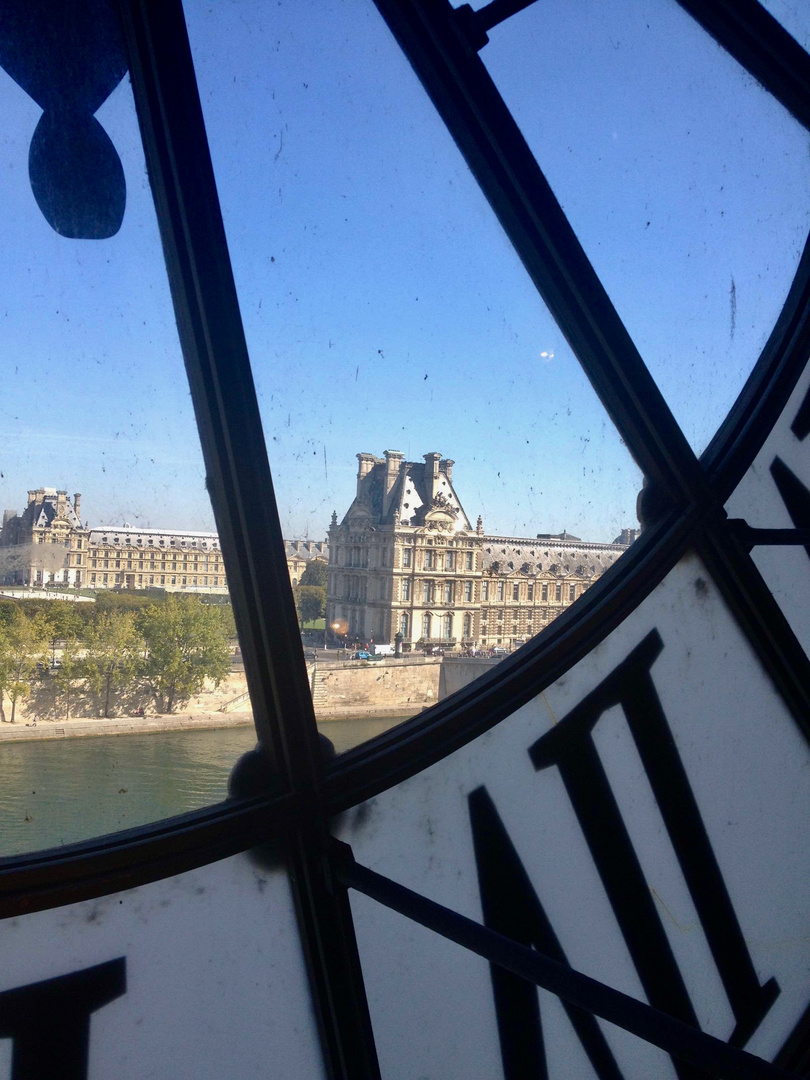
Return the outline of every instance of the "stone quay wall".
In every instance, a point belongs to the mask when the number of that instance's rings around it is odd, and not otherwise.
[[[110,719],[103,718],[103,700],[86,687],[77,687],[72,694],[70,718],[66,717],[64,696],[57,693],[53,680],[48,680],[27,699],[18,703],[15,725],[0,724],[0,739],[28,737],[48,738],[69,735],[122,734],[201,727],[228,727],[252,724],[252,712],[244,672],[235,670],[217,687],[209,684],[201,694],[178,706],[176,714],[157,714],[154,699],[144,690],[125,696],[113,695]],[[402,718],[419,713],[474,680],[499,661],[485,658],[453,658],[409,656],[400,658],[387,657],[377,661],[320,660],[308,662],[307,667],[317,720],[321,721],[364,718]],[[5,699],[6,717],[10,717],[10,703]],[[139,707],[144,709],[144,716],[134,715]]]

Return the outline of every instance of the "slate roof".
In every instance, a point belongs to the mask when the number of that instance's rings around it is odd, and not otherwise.
[[[359,491],[340,524],[347,525],[360,514],[366,514],[372,524],[394,526],[400,525],[424,526],[427,513],[436,508],[435,502],[429,499],[426,471],[428,467],[424,462],[401,462],[398,473],[391,490],[389,504],[385,507],[386,462],[377,460],[368,473],[359,482]],[[440,471],[438,482],[438,496],[443,499],[449,513],[456,518],[455,530],[471,530],[471,525],[451,482],[444,471]]]
[[[522,575],[531,576],[547,574],[560,577],[574,575],[587,579],[603,572],[611,566],[626,549],[624,545],[589,543],[564,534],[558,537],[521,538],[487,535],[483,536],[482,553],[482,569],[485,574]]]
[[[124,548],[214,551],[219,551],[219,539],[216,533],[137,528],[130,526],[118,526],[110,525],[96,527],[90,530],[88,540],[89,546],[111,546]]]

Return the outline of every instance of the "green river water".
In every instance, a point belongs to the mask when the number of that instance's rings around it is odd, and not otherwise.
[[[58,846],[155,821],[218,802],[227,797],[227,782],[233,763],[256,743],[253,726],[194,732],[189,731],[0,743],[0,855],[4,856]],[[387,729],[399,721],[365,719],[327,722],[320,727],[340,752]]]

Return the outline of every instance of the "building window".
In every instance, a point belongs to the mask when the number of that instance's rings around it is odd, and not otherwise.
[[[402,600],[406,601],[410,600],[411,590],[411,583],[409,579],[404,579],[401,583],[401,596]]]
[[[482,601],[487,601],[489,597],[489,581],[482,581]]]
[[[468,571],[473,569],[473,551],[469,551],[465,553],[465,566]]]
[[[433,568],[433,551],[427,550],[424,554],[424,568]]]
[[[174,585],[176,584],[176,577],[173,576],[171,579],[171,584]]]
[[[446,555],[446,570],[453,570],[455,566],[455,560],[453,552],[448,551]]]
[[[577,585],[573,584],[569,586],[569,600],[573,602],[576,598],[576,586]]]
[[[404,549],[402,552],[402,563],[403,567],[407,568],[411,567],[412,553],[410,549]]]
[[[451,640],[453,636],[453,617],[450,613],[444,616],[444,638],[447,640]]]
[[[96,574],[92,572],[90,576],[91,584],[95,584],[96,582]]]
[[[497,584],[497,598],[500,602],[504,600],[504,582],[500,580]]]
[[[548,584],[543,584],[542,587],[541,598],[543,602],[548,601]]]
[[[431,601],[432,583],[427,581],[423,585],[423,602],[428,603]]]
[[[512,598],[516,601],[519,600],[519,590],[520,588],[519,583],[513,583],[513,594]]]
[[[409,628],[409,617],[408,613],[402,613],[400,617],[400,632],[403,638],[408,638]]]
[[[465,614],[463,621],[463,639],[469,639],[472,635],[472,619],[470,614]]]
[[[562,598],[562,585],[557,583],[555,593],[555,598],[557,602],[560,602]]]
[[[466,581],[464,584],[464,600],[467,602],[471,602],[473,598],[472,592],[473,584],[471,581]]]
[[[431,613],[424,613],[422,621],[422,635],[425,640],[429,640],[431,636]]]
[[[446,582],[444,586],[444,604],[453,604],[454,583],[452,582]]]
[[[534,597],[534,584],[530,582],[527,586],[527,598],[529,602],[533,601]]]

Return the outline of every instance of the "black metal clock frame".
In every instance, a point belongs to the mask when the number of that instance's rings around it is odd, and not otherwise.
[[[668,1019],[567,969],[549,974],[534,951],[509,942],[355,865],[348,851],[329,837],[329,818],[426,768],[495,725],[559,677],[608,635],[649,594],[688,549],[696,550],[806,738],[810,738],[810,662],[749,555],[760,541],[807,544],[806,530],[765,536],[727,519],[723,505],[762,446],[810,357],[810,250],[806,249],[783,311],[744,390],[700,461],[678,426],[478,55],[489,28],[527,4],[526,0],[496,0],[477,13],[444,0],[374,0],[452,134],[526,268],[647,480],[644,534],[578,604],[493,672],[415,719],[335,759],[325,759],[318,739],[259,414],[180,0],[120,0],[135,98],[212,501],[226,566],[260,744],[262,787],[225,803],[157,824],[55,850],[0,860],[0,916],[14,916],[144,884],[262,844],[274,844],[289,870],[328,1074],[342,1080],[379,1076],[347,890],[353,887],[565,996],[692,1061],[714,1076],[777,1076],[779,1070],[696,1031],[669,1026],[664,1043],[655,1034]],[[756,0],[679,0],[682,6],[803,125],[810,128],[810,58]],[[810,1066],[810,1022],[800,1025],[780,1058],[780,1066],[805,1073]]]

